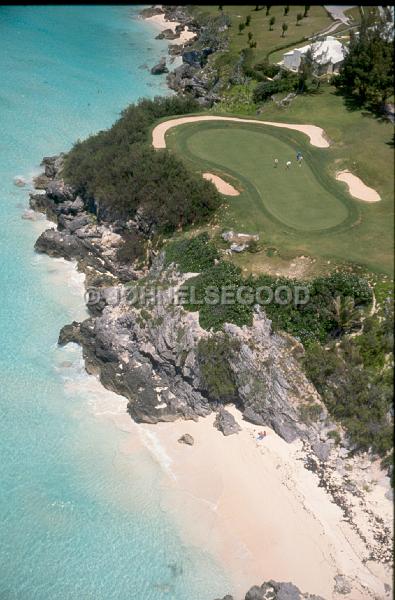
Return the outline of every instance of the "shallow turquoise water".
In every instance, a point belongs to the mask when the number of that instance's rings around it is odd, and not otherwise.
[[[1,291],[0,314],[0,600],[116,600],[209,600],[228,591],[225,576],[209,555],[202,550],[183,545],[175,525],[162,510],[158,484],[160,466],[143,446],[128,456],[119,449],[129,434],[121,432],[102,413],[124,411],[124,401],[100,391],[84,373],[78,348],[58,349],[56,343],[61,325],[84,316],[79,281],[62,262],[35,255],[32,248],[42,225],[20,219],[28,200],[27,189],[13,186],[14,175],[30,176],[37,168],[42,156],[65,150],[74,141],[111,124],[122,108],[139,97],[167,93],[163,77],[152,77],[144,65],[153,65],[164,52],[165,43],[156,41],[151,26],[136,19],[137,7],[0,7],[0,287]]]

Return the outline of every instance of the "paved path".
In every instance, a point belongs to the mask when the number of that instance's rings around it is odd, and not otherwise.
[[[339,20],[345,24],[348,25],[350,22],[349,18],[344,14],[346,10],[353,8],[355,7],[353,6],[338,6],[340,5],[329,6],[325,5],[324,7],[330,14],[335,20]]]

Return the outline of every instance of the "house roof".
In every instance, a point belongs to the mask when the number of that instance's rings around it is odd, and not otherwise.
[[[314,62],[318,64],[326,64],[329,62],[335,64],[345,59],[346,49],[337,39],[332,36],[327,36],[325,40],[316,42],[293,50],[284,54],[284,56],[289,56],[295,53],[302,54],[306,54],[309,49],[312,49]]]

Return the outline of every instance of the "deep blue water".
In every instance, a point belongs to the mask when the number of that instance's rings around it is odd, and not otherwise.
[[[62,262],[33,254],[33,244],[43,226],[20,218],[28,202],[28,188],[17,188],[12,181],[17,174],[28,178],[37,169],[42,156],[68,149],[73,141],[110,125],[128,103],[139,97],[167,93],[163,77],[152,77],[145,65],[152,66],[164,52],[166,43],[155,40],[151,25],[136,19],[138,7],[112,6],[0,7],[0,334],[0,600],[144,600],[209,600],[227,591],[225,576],[209,555],[182,542],[177,527],[162,509],[158,482],[162,469],[151,453],[140,444],[128,455],[121,447],[133,434],[121,432],[103,413],[123,412],[125,404],[120,398],[103,392],[84,372],[78,348],[58,349],[56,342],[62,324],[85,316],[80,287],[82,281]]]

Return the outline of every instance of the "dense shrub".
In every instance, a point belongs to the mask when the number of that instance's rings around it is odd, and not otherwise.
[[[185,309],[193,311],[199,311],[199,322],[202,327],[207,330],[212,329],[216,331],[221,329],[224,323],[233,323],[239,326],[247,325],[251,325],[252,321],[252,306],[245,305],[238,303],[227,304],[222,302],[220,297],[216,302],[214,296],[221,295],[223,290],[231,288],[235,289],[245,284],[242,277],[240,268],[228,262],[222,262],[202,272],[199,276],[189,279],[183,287],[187,298],[192,298],[193,300],[186,304]],[[215,290],[212,296],[210,290]],[[210,302],[213,297],[213,303]]]
[[[76,144],[66,157],[64,172],[65,179],[77,187],[79,194],[88,199],[94,199],[99,218],[133,218],[139,208],[148,232],[154,230],[172,231],[189,223],[198,223],[204,221],[220,205],[220,197],[214,186],[189,170],[185,164],[165,150],[154,150],[149,139],[149,128],[157,119],[167,115],[184,114],[197,109],[197,104],[192,99],[173,97],[142,100],[123,111],[121,118],[108,130],[100,132],[84,141]]]
[[[233,372],[229,364],[229,360],[232,356],[239,346],[238,340],[229,338],[229,336],[213,336],[199,341],[197,349],[197,357],[200,369],[203,388],[208,394],[211,399],[223,403],[237,401],[237,388]]]
[[[355,339],[342,341],[339,348],[332,346],[327,350],[318,344],[312,345],[307,349],[304,361],[306,373],[317,389],[332,416],[343,424],[357,450],[371,450],[384,458],[392,448],[392,439],[393,428],[388,416],[392,403],[392,387],[390,381],[364,363]]]
[[[218,259],[219,255],[217,250],[213,243],[209,241],[208,233],[204,233],[192,238],[170,243],[166,248],[165,253],[166,257],[165,260],[166,264],[175,263],[181,272],[199,272],[214,265],[215,259]]]
[[[267,285],[273,292],[281,285],[295,290],[295,286],[305,286],[309,292],[309,301],[305,304],[296,304],[292,302],[285,304],[280,304],[272,302],[263,306],[266,313],[272,321],[274,329],[284,330],[301,340],[305,345],[316,341],[325,342],[332,337],[337,337],[345,332],[351,331],[358,327],[361,321],[362,313],[361,309],[369,304],[372,298],[372,293],[366,280],[354,274],[339,272],[329,276],[316,278],[311,282],[292,280],[264,275],[250,281],[249,284],[259,287]]]
[[[117,250],[117,256],[118,260],[122,263],[130,263],[140,258],[144,255],[144,239],[135,232],[131,230],[131,232],[123,236],[123,242]]]
[[[298,78],[294,73],[283,72],[281,78],[270,81],[263,81],[256,86],[253,93],[254,102],[265,102],[273,95],[277,93],[288,92],[295,91],[298,87]]]

